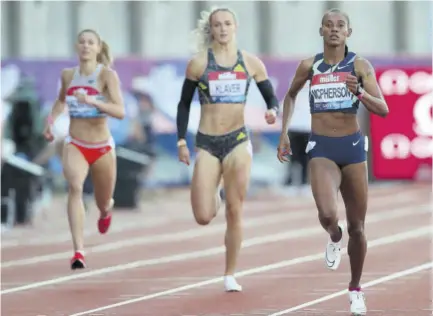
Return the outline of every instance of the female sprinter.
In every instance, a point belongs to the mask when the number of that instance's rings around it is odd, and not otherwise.
[[[352,315],[366,315],[366,305],[360,283],[367,246],[364,231],[364,223],[367,207],[368,184],[366,159],[367,141],[361,133],[356,117],[358,107],[361,102],[369,111],[382,117],[388,115],[388,108],[376,80],[374,69],[369,61],[347,50],[346,40],[352,33],[348,16],[337,9],[332,9],[323,16],[320,34],[324,40],[324,52],[301,62],[284,100],[283,125],[278,152],[279,161],[284,161],[291,150],[287,132],[296,96],[307,80],[311,80],[310,93],[310,106],[312,117],[312,132],[306,150],[309,157],[312,190],[317,206],[320,223],[330,236],[326,249],[325,256],[326,266],[332,270],[336,270],[341,260],[342,227],[338,224],[337,205],[337,195],[339,189],[345,205],[349,236],[348,253],[350,258],[351,276],[349,287],[350,308]]]
[[[256,81],[268,108],[265,117],[268,124],[275,123],[278,107],[278,103],[264,65],[257,57],[238,49],[235,40],[237,21],[234,12],[226,8],[219,8],[203,13],[196,32],[200,45],[198,54],[189,61],[177,113],[178,149],[179,160],[189,166],[190,154],[185,139],[189,117],[190,104],[197,86],[201,105],[201,116],[196,141],[197,154],[191,188],[191,203],[196,222],[201,225],[207,225],[216,215],[220,202],[218,188],[222,176],[224,182],[227,228],[225,236],[226,260],[224,283],[226,292],[240,292],[242,288],[233,277],[242,240],[241,220],[243,203],[249,181],[252,152],[252,147],[244,121],[244,108],[249,85],[252,78]]]
[[[62,83],[58,98],[54,105],[45,129],[45,136],[48,141],[53,141],[52,124],[64,110],[64,105],[68,106],[70,118],[69,136],[66,137],[62,157],[64,174],[69,186],[67,211],[75,253],[71,261],[71,269],[77,269],[86,268],[83,249],[84,206],[82,198],[84,181],[90,168],[94,189],[94,194],[97,206],[100,211],[100,218],[98,222],[98,229],[101,234],[107,233],[111,222],[111,209],[114,203],[112,198],[116,177],[114,143],[107,125],[106,119],[107,115],[117,118],[122,119],[124,115],[124,108],[118,76],[114,70],[110,69],[111,59],[107,44],[101,40],[99,35],[94,30],[82,30],[78,36],[77,48],[79,59],[79,67],[64,69],[61,76]]]

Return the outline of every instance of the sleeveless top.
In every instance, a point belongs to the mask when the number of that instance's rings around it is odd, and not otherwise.
[[[244,62],[242,54],[239,49],[237,53],[238,58],[234,66],[230,67],[224,67],[217,64],[215,57],[210,47],[208,50],[208,59],[207,66],[203,74],[198,81],[198,91],[200,104],[239,103],[246,103],[246,100],[251,79]]]
[[[346,77],[350,74],[356,76],[354,66],[354,62],[356,58],[356,54],[352,52],[348,52],[344,59],[339,63],[335,65],[329,65],[324,62],[324,53],[316,54],[309,77],[310,81],[310,90],[309,94],[310,110],[310,114],[328,112],[334,112],[351,113],[356,114],[360,103],[359,99],[349,91],[345,83]]]
[[[101,93],[98,89],[98,77],[100,72],[103,67],[103,64],[98,64],[95,71],[88,76],[83,76],[79,74],[79,68],[77,67],[75,68],[72,80],[68,87],[66,94],[66,102],[68,107],[70,118],[95,118],[106,117],[106,114],[101,112],[99,109],[91,105],[78,102],[74,94],[76,91],[95,97],[99,100],[105,101],[106,99]]]

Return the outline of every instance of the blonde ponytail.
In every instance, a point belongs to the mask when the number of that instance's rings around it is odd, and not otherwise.
[[[202,11],[200,14],[200,18],[197,22],[197,28],[192,32],[194,39],[196,52],[207,50],[210,46],[212,42],[213,38],[211,32],[211,19],[213,14],[217,12],[222,11],[230,12],[233,16],[234,20],[237,21],[237,17],[233,10],[225,7],[223,8],[217,7],[213,7],[208,11]]]
[[[105,41],[101,40],[100,44],[101,46],[101,50],[99,54],[97,56],[97,62],[100,63],[101,63],[106,66],[111,66],[111,65],[113,62],[112,55],[111,57],[110,49],[108,45]]]
[[[209,11],[202,11],[200,14],[200,18],[197,22],[197,28],[192,32],[195,39],[196,51],[199,52],[205,50],[210,46],[212,39],[212,37],[210,27],[210,19],[212,11],[213,10]]]

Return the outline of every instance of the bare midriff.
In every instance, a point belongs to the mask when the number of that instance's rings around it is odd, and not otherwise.
[[[233,104],[205,104],[201,106],[201,114],[199,126],[199,131],[204,134],[209,135],[221,135],[226,134],[241,128],[245,125],[244,116],[244,112],[245,104],[241,103]]]
[[[71,137],[76,139],[85,141],[90,143],[94,143],[106,141],[111,137],[111,134],[107,124],[107,118],[71,118],[69,132]]]
[[[356,133],[360,128],[358,123],[356,114],[342,113],[316,113],[312,115],[312,131],[314,134],[332,137],[340,137],[350,135]]]

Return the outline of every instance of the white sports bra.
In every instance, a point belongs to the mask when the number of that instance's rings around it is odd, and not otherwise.
[[[66,102],[68,106],[69,114],[71,118],[95,118],[106,117],[106,114],[101,112],[100,110],[92,105],[81,103],[78,102],[74,94],[76,90],[77,91],[88,95],[93,96],[100,100],[105,101],[106,99],[101,93],[98,89],[98,77],[101,70],[103,66],[102,64],[98,64],[94,72],[88,76],[81,76],[79,73],[79,69],[77,66],[75,69],[72,80],[67,90],[66,95]]]

